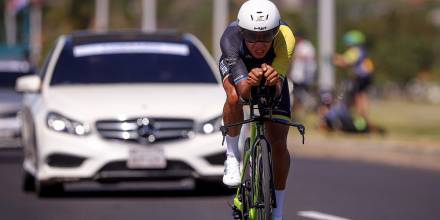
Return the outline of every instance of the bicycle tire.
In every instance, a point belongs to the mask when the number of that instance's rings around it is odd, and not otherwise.
[[[249,186],[251,179],[251,171],[252,173],[251,165],[251,161],[247,161],[247,166],[243,163],[243,167],[247,169],[243,169],[243,178],[240,191],[242,202],[242,219],[245,220],[249,220],[250,212],[249,214],[251,201],[251,194]],[[250,146],[250,138],[247,138],[245,142],[244,148],[243,151],[243,157],[241,158],[245,158],[245,153],[249,150]]]
[[[261,139],[258,144],[259,145],[257,149],[260,153],[258,158],[256,162],[256,168],[258,169],[259,181],[257,181],[258,197],[257,201],[263,205],[263,208],[257,208],[257,220],[271,220],[272,208],[272,204],[271,181],[271,169],[269,157],[270,157],[268,150],[269,145],[265,139]]]

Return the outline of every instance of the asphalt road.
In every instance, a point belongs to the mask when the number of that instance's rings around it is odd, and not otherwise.
[[[349,161],[323,160],[300,158],[296,158],[293,163],[288,183],[289,187],[286,197],[285,219],[292,220],[314,219],[329,220],[436,220],[440,219],[440,172],[415,169],[392,167]],[[217,220],[231,219],[227,203],[231,200],[232,196],[224,192],[216,193],[220,189],[215,186],[192,192],[155,192],[131,190],[119,191],[99,191],[71,190],[60,197],[39,199],[33,193],[23,193],[20,188],[21,182],[21,152],[17,150],[10,150],[0,149],[0,219],[4,220],[15,219],[74,220],[89,219],[103,219],[107,220],[118,219],[130,220],[139,219],[202,219]]]

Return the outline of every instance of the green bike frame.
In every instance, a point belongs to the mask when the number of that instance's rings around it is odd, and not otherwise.
[[[301,135],[303,144],[304,142],[305,127],[301,124],[272,117],[272,107],[266,108],[260,106],[273,106],[270,96],[257,96],[256,97],[257,102],[250,101],[250,118],[239,123],[227,124],[220,127],[223,137],[222,145],[224,144],[225,138],[228,132],[228,128],[238,126],[245,124],[250,124],[250,134],[246,142],[243,155],[243,166],[240,186],[237,189],[233,202],[234,206],[233,208],[234,212],[238,210],[241,214],[241,218],[245,220],[256,220],[261,212],[261,205],[263,205],[264,218],[270,218],[270,213],[266,212],[268,208],[277,206],[274,190],[273,179],[271,153],[270,145],[264,135],[264,122],[270,122],[295,127]],[[255,109],[261,109],[268,110],[268,116],[253,115]],[[250,175],[250,162],[254,165],[258,164],[258,166],[252,167],[252,172]],[[259,204],[261,195],[263,195],[264,204]],[[260,189],[270,187],[270,192],[263,189],[264,192]],[[263,140],[266,144],[261,144]],[[259,167],[261,162],[263,167]],[[244,201],[247,205],[243,205]],[[264,98],[264,103],[262,98]]]
[[[249,164],[251,156],[252,151],[255,146],[255,143],[257,139],[257,133],[262,133],[263,131],[263,125],[257,125],[258,122],[252,122],[250,125],[250,131],[249,140],[251,140],[247,143],[249,144],[248,149],[244,149],[243,160],[242,179],[242,183],[247,173],[249,168]],[[242,187],[238,187],[237,190],[236,194],[234,198],[234,204],[242,213],[243,211],[243,206],[242,201],[240,201],[239,197],[242,192],[241,191]],[[255,207],[249,209],[249,220],[253,220],[257,219],[257,211]],[[259,195],[258,194],[254,194],[251,203],[253,204]],[[259,181],[258,176],[259,178],[258,174],[256,177],[256,181]],[[256,193],[260,192],[256,189]]]

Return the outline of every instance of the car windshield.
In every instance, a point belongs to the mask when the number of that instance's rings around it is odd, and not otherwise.
[[[102,84],[125,83],[218,83],[209,65],[198,49],[193,45],[189,43],[157,42],[108,42],[104,43],[95,43],[71,46],[68,42],[61,53],[55,68],[50,85],[83,84]]]

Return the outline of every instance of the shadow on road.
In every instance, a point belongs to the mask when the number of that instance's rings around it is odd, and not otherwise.
[[[64,192],[50,195],[50,196],[43,198],[48,199],[54,198],[58,199],[83,198],[183,198],[206,197],[231,196],[235,193],[235,189],[230,189],[225,187],[219,183],[213,183],[209,184],[198,184],[194,190],[159,190],[137,189],[105,190],[107,189],[92,189],[68,190]]]
[[[13,147],[9,148],[0,148],[0,164],[10,164],[19,163],[21,162],[23,157],[22,154],[22,148],[17,148]]]
[[[222,186],[214,186],[209,188],[203,187],[198,187],[194,190],[155,190],[125,190],[113,191],[99,190],[91,191],[87,190],[77,191],[67,191],[60,194],[55,195],[47,198],[67,198],[65,199],[72,198],[147,198],[167,198],[190,197],[207,197],[228,196],[232,195],[236,192],[232,189],[228,189]]]

